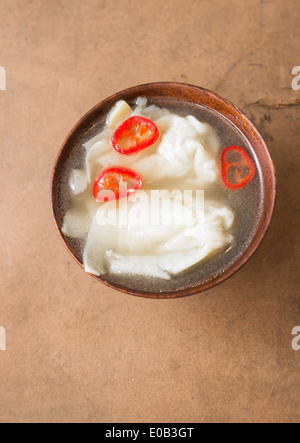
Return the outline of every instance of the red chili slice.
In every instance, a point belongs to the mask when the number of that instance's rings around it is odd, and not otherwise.
[[[247,153],[244,149],[238,146],[229,146],[223,151],[222,156],[222,179],[225,185],[228,189],[235,190],[240,189],[247,185],[251,181],[255,175],[255,166],[253,162]],[[233,157],[230,161],[228,157],[231,155]]]
[[[112,140],[112,144],[115,150],[120,153],[128,155],[139,151],[148,147],[156,142],[159,136],[159,132],[157,127],[154,122],[145,118],[137,116],[133,116],[123,122],[116,130],[113,136]]]
[[[100,202],[105,202],[115,200],[122,198],[127,197],[141,188],[143,184],[141,177],[131,170],[123,168],[116,167],[112,167],[106,169],[100,173],[95,182],[93,189],[93,194],[96,200]]]

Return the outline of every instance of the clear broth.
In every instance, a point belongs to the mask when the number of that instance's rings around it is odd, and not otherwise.
[[[218,135],[221,144],[219,156],[228,145],[238,145],[245,149],[250,155],[256,166],[256,174],[253,180],[243,189],[236,191],[230,191],[220,184],[214,186],[211,191],[205,191],[205,198],[215,200],[227,206],[234,211],[236,218],[232,233],[234,237],[233,244],[214,254],[182,273],[174,276],[169,280],[139,276],[108,274],[101,276],[101,280],[111,285],[133,292],[153,293],[168,292],[172,293],[186,289],[196,287],[222,274],[236,262],[250,243],[255,233],[261,217],[263,196],[262,197],[261,172],[255,153],[249,142],[233,124],[217,112],[199,104],[187,103],[163,97],[149,100],[147,104],[153,104],[182,116],[192,115],[202,122],[206,122],[212,126]],[[100,132],[104,126],[106,115],[102,115],[97,121],[91,122],[90,129],[84,134],[79,137],[75,137],[64,161],[62,170],[60,174],[56,194],[59,211],[57,218],[59,226],[62,226],[64,216],[68,208],[70,200],[69,178],[71,169],[84,167],[86,151],[83,144]],[[64,236],[67,244],[73,252],[78,261],[82,263],[82,254],[86,242]],[[175,189],[181,189],[180,184],[176,186],[174,181]],[[127,101],[134,108],[135,102]]]

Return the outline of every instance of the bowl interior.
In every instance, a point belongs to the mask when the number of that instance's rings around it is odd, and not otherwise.
[[[135,295],[156,298],[167,298],[185,296],[200,292],[220,283],[237,271],[253,254],[263,239],[271,220],[275,199],[275,176],[273,164],[267,147],[257,129],[237,107],[213,93],[195,86],[175,83],[156,83],[138,86],[122,91],[108,98],[97,105],[76,124],[67,137],[58,155],[53,172],[51,194],[54,219],[62,240],[73,257],[82,268],[82,242],[64,236],[61,231],[64,215],[68,205],[69,194],[68,187],[68,178],[70,169],[82,166],[85,158],[85,148],[81,145],[101,131],[108,113],[117,101],[122,99],[133,105],[137,97],[146,97],[150,103],[170,110],[181,115],[193,115],[200,120],[209,122],[216,130],[221,141],[222,150],[232,144],[241,146],[250,153],[256,165],[257,174],[252,182],[244,189],[227,197],[220,187],[220,194],[224,193],[224,198],[237,214],[238,220],[234,228],[234,242],[233,246],[214,255],[210,258],[168,281],[151,278],[109,275],[96,279],[116,289]]]

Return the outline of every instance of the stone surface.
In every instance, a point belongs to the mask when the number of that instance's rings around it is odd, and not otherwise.
[[[299,371],[300,353],[291,348],[293,326],[300,325],[299,282],[299,188],[300,92],[291,88],[293,66],[299,65],[300,13],[298,1],[262,0],[230,1],[206,0],[153,0],[146,2],[135,0],[1,0],[0,31],[0,63],[7,73],[7,91],[0,91],[0,244],[0,325],[6,329],[6,351],[0,351],[0,422],[136,422],[255,422],[296,422],[300,419],[299,396]],[[241,271],[222,285],[201,295],[170,301],[144,300],[118,293],[99,284],[79,269],[62,246],[51,218],[49,191],[51,170],[60,145],[73,124],[96,103],[118,90],[142,83],[169,80],[187,82],[211,89],[240,106],[258,126],[269,145],[278,173],[278,203],[271,228],[260,250]]]

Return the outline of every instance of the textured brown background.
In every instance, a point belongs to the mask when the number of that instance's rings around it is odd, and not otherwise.
[[[0,65],[7,69],[7,91],[0,91],[0,245],[0,324],[7,330],[7,351],[0,353],[0,422],[80,422],[121,422],[240,421],[299,422],[299,372],[300,352],[291,350],[292,328],[300,323],[299,294],[299,196],[300,92],[291,90],[292,68],[299,65],[300,17],[300,0],[148,0],[0,0]],[[256,123],[268,142],[278,172],[278,203],[273,223],[266,239],[256,255],[238,274],[220,286],[203,294],[179,300],[159,301],[134,298],[104,287],[80,270],[64,249],[51,220],[49,185],[52,166],[60,144],[74,123],[97,102],[116,91],[141,83],[168,80],[183,81],[209,88],[239,105]]]

